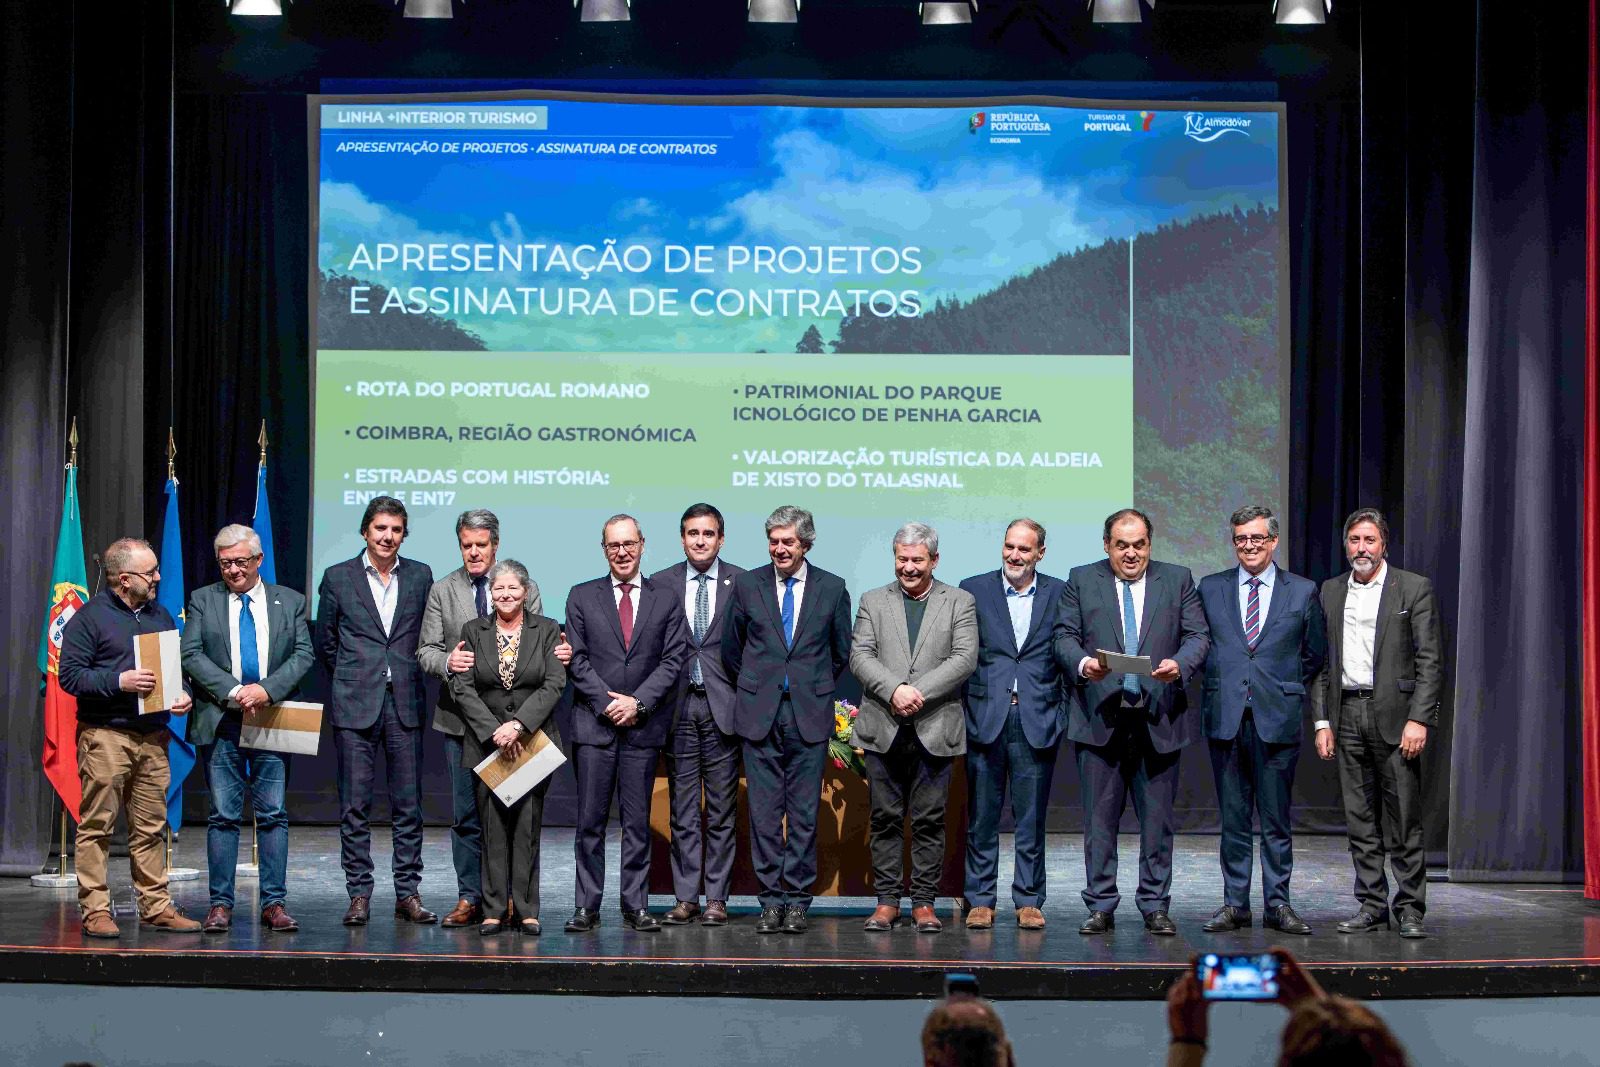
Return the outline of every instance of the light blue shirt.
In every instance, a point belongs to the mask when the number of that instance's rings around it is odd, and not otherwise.
[[[1016,646],[1020,652],[1028,634],[1037,586],[1037,578],[1024,590],[1019,592],[1008,582],[1002,571],[1001,580],[1012,625]],[[1015,678],[1010,691],[1016,692],[1019,687]]]
[[[1274,587],[1277,567],[1272,563],[1258,577],[1262,583],[1258,591],[1259,607],[1259,626],[1263,629],[1267,619]],[[1252,575],[1241,566],[1237,568],[1238,578],[1238,598],[1241,625],[1246,618],[1250,587],[1248,583]]]

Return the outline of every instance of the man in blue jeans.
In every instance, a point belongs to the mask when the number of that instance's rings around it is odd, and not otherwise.
[[[262,749],[239,749],[244,712],[289,699],[314,660],[304,597],[294,590],[260,581],[261,540],[250,527],[235,524],[224,527],[213,541],[222,581],[196,590],[187,606],[181,646],[183,668],[193,684],[196,700],[188,737],[199,749],[212,801],[207,836],[210,906],[202,928],[209,934],[228,931],[235,902],[235,874],[245,791],[248,787],[256,820],[260,859],[260,898],[262,927],[275,932],[291,932],[299,926],[286,909],[288,823],[285,807],[288,756]]]

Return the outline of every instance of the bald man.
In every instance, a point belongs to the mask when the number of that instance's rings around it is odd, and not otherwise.
[[[966,994],[955,994],[937,1003],[925,1022],[921,1034],[924,1067],[1015,1067],[1014,1055],[1000,1018],[988,1001]]]

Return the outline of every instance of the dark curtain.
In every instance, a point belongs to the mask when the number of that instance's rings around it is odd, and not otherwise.
[[[1586,174],[1586,346],[1584,483],[1583,652],[1584,689],[1583,716],[1584,777],[1585,897],[1592,902],[1600,902],[1600,425],[1600,296],[1600,0],[1589,0]]]

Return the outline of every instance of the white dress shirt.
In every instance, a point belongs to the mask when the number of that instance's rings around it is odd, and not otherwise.
[[[397,558],[386,582],[372,561],[369,554],[363,552],[363,563],[370,589],[377,607],[380,620],[386,636],[390,634],[398,600],[401,566],[401,561]]]
[[[698,579],[701,572],[696,570],[692,563],[686,563],[686,580],[685,605],[686,617],[692,630],[699,584]],[[714,557],[707,569],[703,572],[706,576],[707,610],[707,626],[715,615],[718,577],[720,561],[719,557]]]
[[[1259,578],[1262,583],[1258,591],[1258,632],[1265,625],[1275,584],[1277,566],[1269,564],[1260,575],[1253,576],[1242,566],[1238,567],[1238,591],[1241,622],[1247,632],[1248,604],[1250,588],[1249,582],[1252,577]]]
[[[808,573],[808,564],[803,560],[793,576],[795,580],[792,592],[794,617],[794,624],[797,630]],[[780,623],[782,605],[785,593],[785,585],[786,579],[775,569],[777,603],[780,610]]]
[[[1131,590],[1135,622],[1136,634],[1142,637],[1144,632],[1143,621],[1143,613],[1148,573],[1148,566],[1136,581],[1127,582],[1113,571],[1113,599],[1115,607],[1119,634],[1124,633],[1123,590],[1125,585]],[[1089,664],[1097,661],[1097,656],[1087,655],[1079,663],[1078,670],[1080,677],[1086,677],[1085,667]],[[1137,655],[1138,649],[1135,647],[1123,649],[1126,655]]]
[[[1353,571],[1347,582],[1347,592],[1343,615],[1343,628],[1341,654],[1342,688],[1373,689],[1376,627],[1381,596],[1387,576],[1387,564],[1382,562],[1375,576],[1366,583],[1357,583]]]
[[[257,650],[257,660],[261,677],[266,677],[267,671],[269,640],[267,596],[264,583],[258,578],[256,585],[246,593],[250,599],[250,609],[255,626]],[[242,667],[240,647],[240,617],[243,606],[239,595],[229,591],[227,595],[229,603],[229,646],[231,650],[231,674],[237,679],[242,679]],[[227,694],[230,704],[237,705],[237,695],[243,684],[233,686]]]
[[[1037,586],[1036,576],[1024,590],[1018,591],[1006,578],[1002,570],[1000,578],[1017,648],[1020,652],[1028,634]],[[1018,680],[1014,677],[1011,692],[1016,693],[1018,689]]]
[[[642,580],[637,573],[628,583],[631,587],[627,593],[633,612],[634,619],[638,620],[639,599]],[[623,595],[621,588],[623,582],[612,573],[610,577],[614,604],[620,612],[621,599]]]

